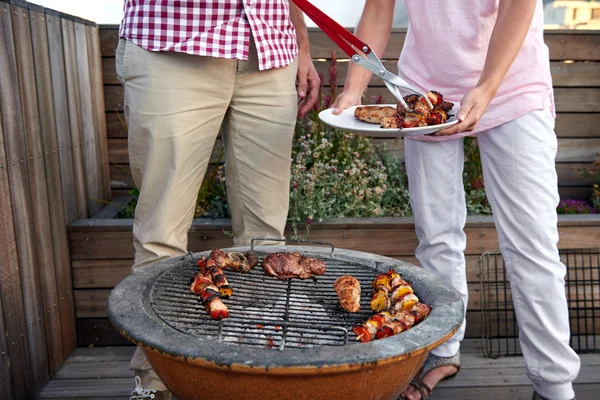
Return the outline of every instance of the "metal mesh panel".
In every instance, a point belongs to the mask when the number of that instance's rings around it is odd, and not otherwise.
[[[348,313],[341,308],[333,285],[338,276],[353,275],[361,284],[361,304],[368,304],[371,283],[377,272],[371,267],[325,258],[327,274],[313,279],[301,279],[281,280],[266,276],[259,265],[248,273],[237,273],[226,269],[225,273],[233,291],[231,298],[222,300],[230,310],[230,318],[219,321],[211,320],[198,296],[190,292],[189,288],[192,277],[199,271],[194,260],[187,260],[159,276],[153,285],[150,296],[153,311],[168,325],[191,336],[218,340],[249,346],[257,346],[280,349],[343,345],[356,342],[352,327],[365,321],[372,313],[368,307],[363,307],[359,313]],[[257,253],[261,262],[265,254]]]
[[[600,249],[566,249],[560,251],[561,261],[567,266],[566,285],[566,293],[568,301],[571,332],[570,346],[578,353],[600,352]],[[483,352],[488,357],[495,357],[522,354],[518,338],[518,326],[513,306],[510,286],[503,259],[500,252],[487,252],[480,257],[481,286],[481,309],[483,344]]]

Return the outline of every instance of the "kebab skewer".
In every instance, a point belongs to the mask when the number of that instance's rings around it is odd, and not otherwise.
[[[352,328],[358,340],[365,342],[394,335],[410,328],[425,318],[432,309],[427,305],[420,303],[411,286],[403,277],[392,269],[386,273],[378,275],[372,282],[373,294],[370,305],[372,310],[378,312],[361,325]]]
[[[196,263],[200,269],[200,273],[204,276],[210,278],[212,282],[218,289],[218,291],[223,298],[229,298],[232,294],[232,289],[229,284],[225,275],[220,267],[218,266],[213,258],[207,258],[203,257]]]
[[[353,330],[357,337],[357,339],[364,343],[369,342],[375,338],[378,331],[382,326],[392,321],[392,315],[389,311],[384,311],[371,316],[364,324],[353,327]]]
[[[387,273],[381,274],[376,277],[372,283],[373,293],[370,303],[371,310],[376,312],[380,312],[388,309],[390,306],[389,292],[391,287],[391,282],[393,278],[391,274],[392,270]]]
[[[211,318],[215,320],[220,320],[229,317],[228,307],[220,300],[219,290],[209,277],[205,276],[201,273],[198,273],[191,284],[190,291],[195,294],[200,296],[205,307]]]

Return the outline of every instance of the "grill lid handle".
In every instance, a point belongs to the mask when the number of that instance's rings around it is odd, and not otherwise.
[[[331,249],[330,257],[333,258],[335,248],[333,244],[328,242],[311,241],[303,240],[288,239],[270,238],[257,238],[251,238],[251,251],[254,251],[254,241],[269,241],[288,242],[301,244],[306,245],[316,245],[329,246]]]

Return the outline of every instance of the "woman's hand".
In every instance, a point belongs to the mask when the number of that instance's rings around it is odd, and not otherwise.
[[[339,115],[346,109],[355,105],[359,105],[361,102],[361,95],[359,92],[351,91],[344,90],[336,99],[332,105],[334,109],[332,113],[335,115]]]
[[[461,106],[457,114],[457,118],[459,122],[445,129],[439,131],[434,134],[436,136],[447,136],[463,132],[470,132],[474,130],[493,98],[495,90],[488,89],[482,86],[478,86],[466,93],[461,102]]]

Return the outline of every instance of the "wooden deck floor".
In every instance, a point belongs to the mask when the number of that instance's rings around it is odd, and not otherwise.
[[[127,366],[135,348],[128,347],[78,348],[43,390],[37,398],[41,399],[82,399],[91,400],[128,399],[133,385],[133,375]],[[434,400],[530,400],[532,391],[525,370],[523,357],[504,357],[495,360],[483,357],[479,340],[469,340],[464,342],[461,350],[462,366],[461,373],[454,379],[440,384],[430,399]],[[578,400],[596,400],[600,398],[600,354],[581,355],[582,367],[575,388]]]

